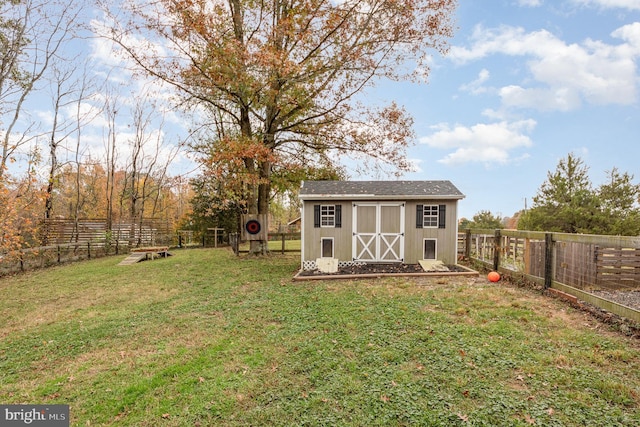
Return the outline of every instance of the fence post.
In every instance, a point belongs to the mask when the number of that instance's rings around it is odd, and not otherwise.
[[[282,252],[280,253],[284,254],[285,252],[285,233],[283,233],[281,234],[282,238]]]
[[[494,271],[498,271],[498,270],[500,263],[501,241],[501,233],[500,229],[496,229],[494,235],[494,246],[493,267]]]
[[[57,263],[60,264],[61,262],[61,249],[59,243],[57,246]]]
[[[229,236],[230,244],[232,247],[233,251],[235,255],[239,255],[239,233],[230,233]]]
[[[90,259],[91,259],[91,244],[89,240],[87,243],[88,253],[87,258]]]
[[[470,260],[471,248],[471,229],[466,229],[465,232],[465,241],[464,256],[466,260]]]
[[[544,288],[545,290],[550,288],[552,283],[553,277],[553,237],[552,233],[545,233],[545,240],[544,273]]]

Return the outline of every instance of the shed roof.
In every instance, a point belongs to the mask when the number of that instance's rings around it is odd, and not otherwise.
[[[303,181],[298,198],[302,200],[335,199],[453,199],[457,200],[465,197],[449,180],[433,180],[431,181]]]

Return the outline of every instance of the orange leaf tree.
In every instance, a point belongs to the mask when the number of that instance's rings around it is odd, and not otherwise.
[[[204,116],[209,133],[196,144],[215,169],[234,169],[233,176],[241,179],[235,187],[241,189],[248,213],[268,213],[273,175],[284,169],[301,168],[328,161],[336,163],[346,154],[366,163],[390,166],[395,171],[407,171],[406,149],[413,139],[412,120],[404,109],[394,104],[379,107],[363,104],[361,94],[381,78],[396,80],[421,79],[428,73],[428,59],[433,50],[444,53],[453,30],[451,21],[456,0],[161,0],[150,4],[130,3],[131,22],[113,18],[108,35],[146,72],[178,87],[185,98],[185,103]]]

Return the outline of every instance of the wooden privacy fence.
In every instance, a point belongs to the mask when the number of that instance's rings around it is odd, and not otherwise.
[[[172,244],[174,237],[173,225],[166,220],[150,218],[146,218],[136,222],[122,221],[113,222],[109,230],[107,219],[80,219],[76,220],[60,218],[44,219],[41,226],[42,241],[48,244],[55,244],[110,240],[119,241],[129,241],[133,245],[139,245],[146,246],[160,244]]]
[[[560,290],[606,310],[640,322],[640,312],[633,308],[622,306],[597,295],[599,291],[616,292],[640,291],[640,237],[609,236],[537,232],[514,230],[494,230],[478,229],[465,231],[459,238],[463,248],[462,252],[466,258],[478,261],[497,271],[523,277],[529,280],[543,285],[545,289],[552,288]]]

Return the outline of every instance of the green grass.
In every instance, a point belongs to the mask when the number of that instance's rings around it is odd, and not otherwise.
[[[0,279],[0,403],[69,403],[73,425],[174,426],[301,426],[525,426],[640,425],[640,348],[636,341],[614,334],[581,312],[531,291],[477,279],[390,278],[373,280],[292,282],[292,278],[299,265],[299,255],[273,255],[266,258],[236,257],[227,248],[174,251],[174,256],[129,266],[116,266],[123,257],[104,258]]]

